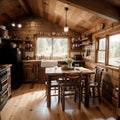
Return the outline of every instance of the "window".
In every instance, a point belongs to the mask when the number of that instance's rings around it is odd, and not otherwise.
[[[99,39],[98,42],[98,49],[97,54],[98,52],[98,58],[97,62],[100,62],[105,64],[105,65],[120,66],[120,34],[116,34],[116,35],[107,36],[108,40],[106,40],[106,38]]]
[[[108,64],[110,65],[119,66],[120,64],[120,34],[116,34],[116,35],[109,36],[109,53]]]
[[[45,37],[47,38],[38,38],[37,41],[37,54],[40,56],[48,57],[51,58],[51,57],[56,58],[62,58],[66,56],[67,54],[68,56],[68,39],[66,38],[51,38],[47,37],[49,38]]]
[[[98,48],[98,62],[105,63],[105,43],[106,41],[105,40],[107,39],[103,38],[101,39],[99,39]]]

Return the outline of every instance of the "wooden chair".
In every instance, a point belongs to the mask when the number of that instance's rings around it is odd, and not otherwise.
[[[51,92],[49,93],[51,93],[50,97],[54,96],[58,96],[58,103],[60,100],[60,95],[59,91],[60,93],[59,86],[59,82],[58,81],[62,79],[62,76],[60,75],[54,75],[52,76],[53,75],[50,76],[51,82],[50,88],[48,88],[47,84],[48,86],[48,82],[47,81],[45,82],[46,86],[46,93],[47,95],[47,91],[50,90]]]
[[[81,80],[81,74],[79,73],[80,74],[70,73],[65,73],[63,76],[63,82],[61,82],[59,83],[60,89],[60,95],[61,99],[62,109],[64,112],[65,108],[65,98],[66,96],[70,96],[73,95],[74,97],[75,102],[76,100],[77,95],[78,97],[78,107],[80,110],[81,106],[81,87],[80,89],[81,85],[81,82],[80,84]]]
[[[100,95],[101,91],[100,93],[101,89],[100,91],[101,87],[101,82],[102,78],[103,68],[102,68],[98,66],[96,66],[95,69],[96,69],[95,74],[93,81],[90,82],[89,85],[90,96],[94,98],[97,97],[99,98],[99,102],[101,102],[101,93]]]

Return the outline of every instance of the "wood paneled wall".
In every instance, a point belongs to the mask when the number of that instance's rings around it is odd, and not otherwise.
[[[31,18],[26,18],[21,21],[22,25],[22,28],[12,27],[12,26],[6,29],[10,30],[9,31],[9,34],[10,38],[15,39],[19,39],[23,40],[22,48],[25,49],[25,42],[23,41],[29,40],[33,42],[34,50],[34,54],[36,51],[35,45],[36,43],[36,38],[41,36],[42,37],[68,37],[70,39],[72,37],[76,37],[80,36],[80,33],[74,32],[76,31],[71,30],[67,33],[64,32],[62,26],[61,28],[58,24],[54,24],[42,18],[33,18],[29,17]]]
[[[98,39],[98,38],[102,37],[106,37],[107,35],[111,35],[116,33],[120,33],[120,24],[118,23],[115,24],[113,25],[114,24],[109,24],[109,26],[106,26],[106,28],[102,30],[92,28],[89,32],[88,30],[88,33],[94,32],[93,33],[92,37],[93,43],[91,47],[91,53],[89,57],[89,59],[88,57],[85,61],[85,66],[92,69],[97,65],[101,66],[105,69],[104,70],[103,76],[107,74],[110,76],[111,80],[112,81],[110,81],[113,87],[114,88],[111,88],[113,92],[112,96],[113,95],[112,97],[111,95],[112,99],[112,105],[113,103],[116,107],[117,103],[117,96],[118,98],[117,94],[119,94],[116,92],[119,92],[114,90],[119,86],[119,69],[118,67],[114,67],[98,63],[97,62],[96,46],[97,48],[96,43],[96,42]],[[108,92],[107,94],[109,95],[110,93]],[[86,34],[85,32],[84,34]]]
[[[23,22],[21,22],[23,26],[21,27],[23,28],[12,27],[12,26],[8,28],[10,37],[14,37],[14,35],[18,35],[16,36],[19,37],[24,40],[27,37],[31,38],[29,39],[34,39],[35,34],[36,35],[41,36],[75,36],[80,35],[80,34],[71,30],[70,29],[69,33],[66,33],[62,30],[64,29],[57,24],[54,24],[44,19],[40,18],[33,18],[29,17],[31,18],[26,18],[21,21]]]

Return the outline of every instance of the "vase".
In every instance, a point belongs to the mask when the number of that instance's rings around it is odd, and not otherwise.
[[[70,68],[72,68],[72,63],[69,63],[68,66]]]

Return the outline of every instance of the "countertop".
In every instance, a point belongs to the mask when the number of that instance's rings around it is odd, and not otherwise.
[[[48,60],[49,62],[49,59],[41,59],[37,60],[34,59],[30,60],[22,60],[22,62],[36,62],[47,61]],[[63,59],[60,59],[55,61],[61,62],[65,62],[67,60]],[[84,60],[74,60],[74,62],[84,62]],[[51,61],[53,60],[55,59],[51,59]]]

